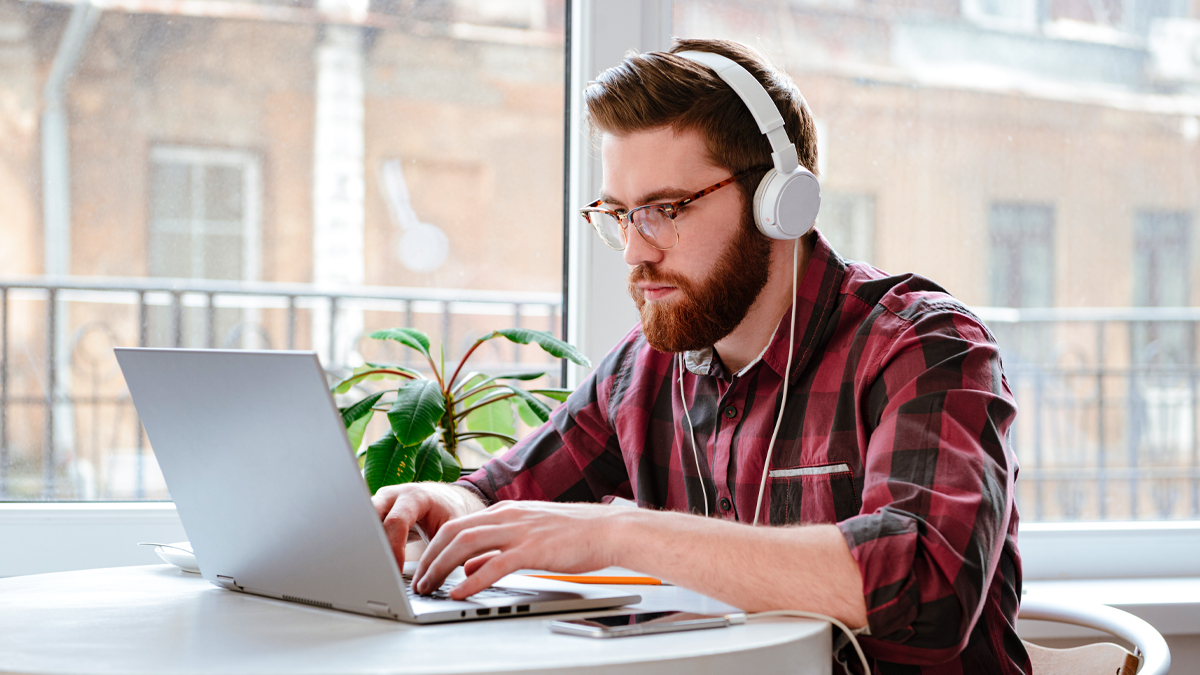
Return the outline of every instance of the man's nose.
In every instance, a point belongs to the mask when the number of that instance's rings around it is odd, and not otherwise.
[[[623,252],[624,260],[631,268],[642,263],[657,263],[662,260],[664,252],[650,245],[634,225],[630,223],[626,231],[626,246]]]

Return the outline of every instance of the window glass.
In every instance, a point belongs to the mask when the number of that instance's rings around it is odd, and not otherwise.
[[[459,358],[476,338],[496,328],[520,326],[561,334],[565,4],[563,0],[335,0],[104,4],[0,0],[0,198],[5,205],[0,235],[0,500],[165,499],[168,495],[112,353],[113,346],[314,349],[332,378],[367,360],[413,362],[410,356],[366,336],[393,325],[418,327],[443,346],[447,362]],[[543,386],[557,386],[560,364],[535,348],[490,344],[471,361],[478,369],[548,369]]]
[[[1018,501],[1024,520],[1189,519],[1200,518],[1200,443],[1195,432],[1198,410],[1196,248],[1190,229],[1200,204],[1200,109],[1195,104],[1200,70],[1200,15],[1194,3],[952,0],[806,0],[783,3],[766,0],[675,0],[674,35],[736,39],[760,50],[794,79],[817,117],[824,202],[817,226],[846,258],[865,261],[894,274],[914,272],[933,278],[986,320],[1001,345],[1007,376],[1021,408],[1011,438],[1021,462]]]

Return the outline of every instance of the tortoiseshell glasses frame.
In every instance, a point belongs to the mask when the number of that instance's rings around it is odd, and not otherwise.
[[[598,200],[579,210],[586,222],[592,226],[605,244],[614,250],[622,251],[626,248],[628,223],[632,223],[647,243],[658,250],[668,250],[677,245],[679,238],[675,220],[681,208],[738,180],[755,170],[751,169],[732,176],[682,199],[667,203],[642,205],[626,211],[598,208],[604,200]]]

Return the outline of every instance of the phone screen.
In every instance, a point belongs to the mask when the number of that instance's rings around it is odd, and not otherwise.
[[[547,623],[552,631],[561,633],[594,637],[617,637],[723,627],[730,624],[724,616],[704,615],[678,611],[659,611],[657,612],[642,612],[589,618],[570,621],[551,621]]]

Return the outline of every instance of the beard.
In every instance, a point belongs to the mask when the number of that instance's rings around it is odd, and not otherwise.
[[[697,282],[678,274],[661,270],[652,263],[641,263],[628,273],[628,289],[640,313],[644,335],[652,348],[666,353],[691,351],[709,347],[727,336],[741,323],[768,280],[770,252],[770,240],[758,232],[750,213],[745,213],[737,234],[720,253],[712,270],[706,278]],[[670,301],[646,301],[644,292],[637,284],[640,280],[676,287],[681,297]]]

